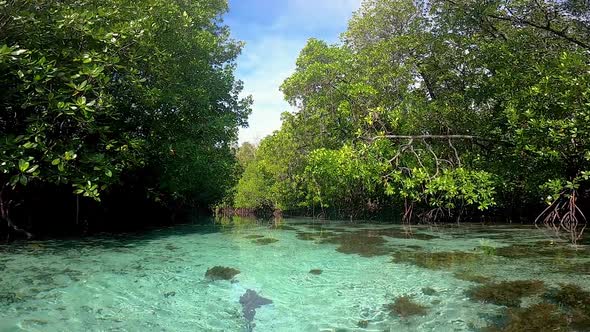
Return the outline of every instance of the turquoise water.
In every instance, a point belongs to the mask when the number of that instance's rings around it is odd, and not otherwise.
[[[367,331],[477,331],[493,322],[504,308],[498,305],[470,300],[467,291],[477,283],[458,279],[456,272],[470,273],[488,277],[495,281],[540,279],[549,287],[562,283],[573,283],[590,290],[590,250],[582,245],[578,250],[547,242],[547,234],[533,228],[504,226],[469,226],[444,228],[414,227],[410,236],[401,226],[364,223],[320,222],[304,219],[285,219],[279,224],[236,218],[152,231],[144,234],[65,241],[34,242],[0,247],[0,331]],[[427,307],[426,315],[403,317],[392,313],[389,306],[396,298],[405,295],[412,296],[412,300]],[[248,289],[273,302],[258,307],[251,323],[245,319],[240,298]],[[211,280],[205,277],[207,270],[215,266],[231,267],[240,271],[232,280]],[[412,261],[412,257],[435,252],[453,253],[462,251],[465,255],[439,261],[429,256],[419,261]],[[501,248],[535,244],[521,254]],[[534,298],[523,298],[523,306],[539,300]],[[423,291],[428,287],[434,289],[435,293]],[[259,239],[275,239],[266,242]]]

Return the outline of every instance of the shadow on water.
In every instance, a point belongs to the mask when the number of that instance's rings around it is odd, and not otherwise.
[[[133,232],[114,234],[109,233],[97,234],[90,237],[53,240],[15,242],[10,244],[0,244],[0,253],[21,253],[30,255],[41,254],[46,255],[54,251],[61,252],[65,249],[70,250],[94,248],[104,250],[131,248],[149,245],[156,240],[168,238],[179,238],[218,233],[229,233],[243,229],[263,227],[279,230],[290,230],[294,228],[284,224],[278,224],[268,220],[236,216],[229,218],[197,218],[193,222]],[[167,249],[174,250],[174,246],[170,245]]]

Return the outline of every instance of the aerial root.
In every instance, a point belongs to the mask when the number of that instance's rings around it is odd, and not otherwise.
[[[587,226],[587,219],[577,204],[578,194],[575,189],[570,192],[562,192],[557,200],[556,200],[549,206],[536,218],[535,223],[536,227],[543,226],[560,239],[563,233],[567,234],[569,240],[572,244],[576,244],[582,237]]]

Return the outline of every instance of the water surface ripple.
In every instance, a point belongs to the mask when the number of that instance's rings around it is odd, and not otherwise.
[[[153,231],[143,234],[101,238],[23,243],[0,247],[0,331],[370,331],[477,331],[494,322],[505,308],[499,305],[474,301],[466,293],[478,284],[460,276],[475,275],[497,281],[539,279],[549,287],[564,283],[573,283],[590,290],[590,251],[584,246],[577,250],[550,243],[542,232],[528,227],[498,226],[466,226],[462,228],[414,228],[411,235],[400,226],[364,223],[320,222],[304,219],[286,219],[278,226],[266,222],[237,219],[180,226]],[[427,314],[403,317],[391,310],[394,299],[405,295],[427,308]],[[240,299],[249,289],[273,303],[264,300],[256,309],[252,323],[245,319]],[[241,271],[231,280],[211,280],[205,277],[207,270],[216,266],[230,267]],[[523,306],[540,300],[535,298],[523,298]]]

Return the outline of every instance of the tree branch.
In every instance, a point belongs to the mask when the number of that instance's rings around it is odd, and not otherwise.
[[[567,35],[564,31],[559,31],[552,27],[549,23],[545,25],[541,25],[536,23],[529,20],[513,17],[497,16],[499,15],[488,14],[488,18],[489,17],[500,20],[523,24],[539,29],[549,32],[561,38],[577,45],[590,51],[590,44],[584,42]]]
[[[508,145],[512,145],[511,142],[495,139],[483,137],[472,135],[456,135],[450,134],[452,135],[384,135],[376,136],[370,139],[370,141],[374,141],[378,139],[383,139],[402,140],[406,139],[409,140],[419,140],[432,139],[449,140],[456,139],[461,140],[484,141],[492,142],[501,143]]]

